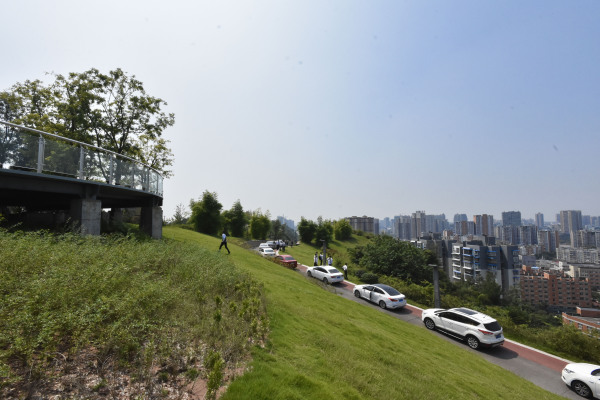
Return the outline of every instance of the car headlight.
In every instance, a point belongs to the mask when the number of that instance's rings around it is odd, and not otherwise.
[[[574,373],[575,371],[572,370],[567,368],[565,368],[564,367],[563,372],[570,374]]]

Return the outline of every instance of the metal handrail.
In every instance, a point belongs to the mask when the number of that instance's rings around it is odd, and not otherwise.
[[[101,159],[99,158],[97,165],[100,169],[102,174],[110,185],[114,179],[116,186],[122,181],[132,178],[131,185],[136,187],[135,176],[135,171],[126,176],[115,175],[114,166],[115,162],[121,163],[121,167],[126,169],[130,167],[140,168],[145,174],[139,177],[142,182],[138,182],[141,186],[142,191],[154,193],[162,197],[162,183],[164,178],[156,169],[144,164],[139,161],[127,156],[89,144],[57,135],[35,129],[0,120],[0,124],[5,125],[8,133],[8,127],[18,130],[21,130],[40,135],[38,151],[37,172],[40,173],[44,171],[51,173],[57,171],[43,170],[45,151],[44,153],[45,141],[44,136],[58,141],[65,142],[80,148],[80,154],[78,164],[78,168],[79,172],[77,176],[70,174],[79,179],[84,179],[84,173],[83,169],[85,153],[84,155],[84,149],[91,151],[91,154],[97,154],[100,158],[99,152],[109,157],[108,165],[104,165]],[[156,179],[155,185],[157,190],[151,190],[151,176]],[[0,168],[5,168],[0,163]]]

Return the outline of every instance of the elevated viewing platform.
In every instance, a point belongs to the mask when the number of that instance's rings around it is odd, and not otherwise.
[[[52,134],[2,121],[0,121],[0,207],[24,207],[29,212],[63,210],[68,211],[71,219],[80,225],[83,234],[99,235],[102,209],[141,208],[140,228],[154,238],[160,238],[162,234],[162,215],[163,177],[158,171],[131,158],[94,146]]]

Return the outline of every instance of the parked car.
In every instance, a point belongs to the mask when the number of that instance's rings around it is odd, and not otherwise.
[[[595,397],[600,397],[600,366],[586,363],[572,363],[566,365],[562,371],[562,380],[579,395],[586,398]]]
[[[290,255],[278,255],[275,257],[275,261],[284,266],[294,269],[297,267],[297,260],[296,260]]]
[[[266,242],[264,243],[260,243],[259,245],[259,249],[262,248],[273,248],[268,244],[270,243]]]
[[[269,247],[270,247],[274,250],[276,249],[277,245],[277,241],[268,241],[266,242]]]
[[[259,253],[264,257],[275,257],[276,255],[275,251],[272,248],[268,247],[260,247],[259,249]]]
[[[312,267],[307,267],[307,276],[315,278],[321,280],[325,283],[330,283],[343,282],[344,278],[342,273],[334,267],[328,266],[316,266]]]
[[[407,303],[404,295],[392,287],[384,284],[368,284],[364,285],[357,285],[354,289],[354,294],[356,297],[366,299],[377,304],[384,309],[389,308],[394,309],[399,308],[403,308]]]
[[[431,330],[436,329],[450,335],[466,341],[469,346],[474,349],[478,349],[482,346],[487,347],[493,347],[501,345],[504,343],[503,329],[495,319],[485,314],[466,308],[454,308],[449,310],[443,309],[427,309],[422,312],[422,319],[426,327]]]

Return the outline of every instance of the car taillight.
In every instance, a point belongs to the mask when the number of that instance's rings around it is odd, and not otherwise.
[[[393,302],[397,302],[398,300],[399,299],[389,298],[388,299]]]
[[[479,330],[480,332],[486,335],[493,335],[494,333],[492,332],[480,329]]]

